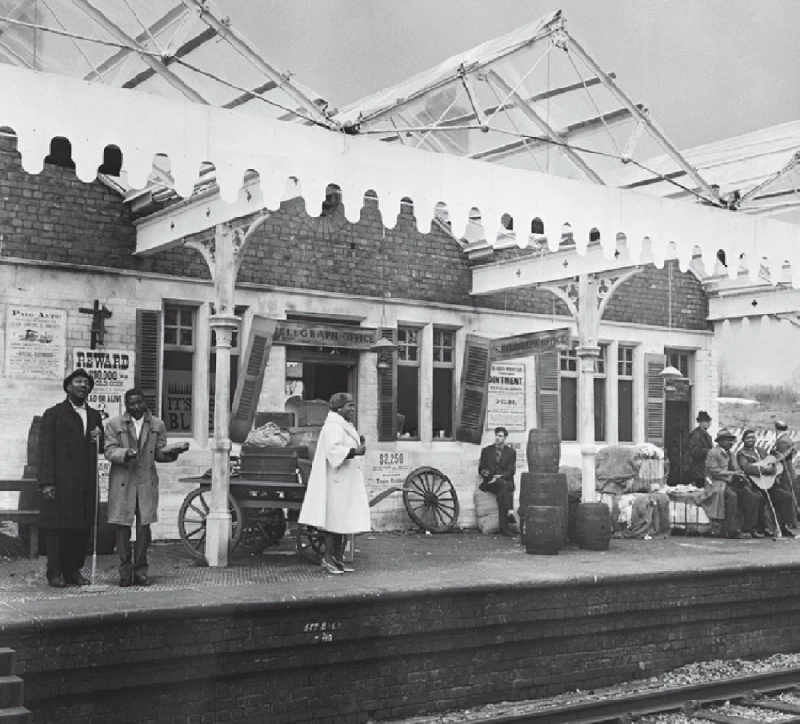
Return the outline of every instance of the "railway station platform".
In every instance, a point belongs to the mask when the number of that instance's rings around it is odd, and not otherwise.
[[[646,540],[613,539],[607,552],[584,551],[570,545],[554,556],[529,555],[515,539],[458,531],[447,534],[381,533],[356,538],[355,573],[331,577],[296,554],[292,537],[259,555],[233,557],[229,569],[200,568],[179,543],[153,544],[149,587],[118,588],[116,556],[98,556],[96,583],[104,590],[47,587],[43,559],[0,562],[0,645],[14,648],[33,722],[147,722],[151,724],[235,721],[258,722],[368,722],[594,688],[654,675],[699,659],[761,657],[778,652],[800,651],[800,540],[728,540],[676,536]]]

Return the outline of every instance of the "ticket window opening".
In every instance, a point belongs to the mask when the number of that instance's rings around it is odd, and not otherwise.
[[[314,360],[287,360],[286,371],[286,399],[292,398],[304,401],[319,400],[328,401],[336,392],[348,392],[355,395],[355,385],[357,365],[357,358],[351,357],[343,364],[340,360],[332,364]]]

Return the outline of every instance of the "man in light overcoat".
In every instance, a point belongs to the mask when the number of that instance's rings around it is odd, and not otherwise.
[[[125,392],[125,413],[108,421],[105,428],[105,458],[111,462],[108,499],[108,522],[116,527],[116,548],[120,558],[120,586],[149,585],[147,552],[152,539],[150,525],[157,521],[159,490],[156,463],[174,462],[182,452],[188,449],[188,443],[167,450],[166,424],[148,411],[142,391],[135,388]],[[131,529],[136,522],[136,539],[133,552],[131,548]]]

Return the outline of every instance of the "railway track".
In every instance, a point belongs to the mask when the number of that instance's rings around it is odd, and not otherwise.
[[[787,703],[776,697],[782,693],[797,692],[797,701],[800,702],[800,667],[663,689],[658,689],[602,699],[595,699],[553,707],[499,714],[488,717],[470,719],[468,724],[516,724],[521,722],[536,724],[625,724],[639,721],[646,722],[657,715],[681,715],[687,721],[711,721],[726,724],[753,724],[768,721],[783,724],[800,724],[800,703]],[[742,714],[742,707],[746,707],[748,714]]]

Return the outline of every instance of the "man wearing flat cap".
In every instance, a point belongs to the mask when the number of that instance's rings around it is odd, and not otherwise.
[[[775,424],[777,439],[770,453],[783,463],[783,471],[778,479],[777,484],[792,496],[792,503],[790,510],[789,527],[795,527],[798,521],[796,491],[796,484],[793,463],[793,459],[796,451],[794,441],[788,431],[788,424],[782,420],[777,420]]]
[[[713,442],[708,430],[712,419],[706,411],[700,410],[697,417],[698,426],[690,433],[688,447],[690,459],[689,478],[700,489],[705,488],[705,463],[708,453],[713,447]]]
[[[737,435],[723,427],[716,436],[716,444],[706,456],[705,473],[708,479],[701,502],[712,524],[712,533],[719,537],[742,538],[763,537],[757,530],[760,510],[763,500],[761,494],[753,489],[751,483],[738,467],[736,460],[731,450]]]
[[[81,574],[91,529],[95,522],[97,487],[97,457],[102,435],[102,420],[99,412],[88,406],[86,400],[94,385],[92,377],[83,369],[78,368],[62,381],[67,398],[44,412],[40,428],[38,478],[41,495],[40,512],[40,527],[45,531],[47,555],[47,578],[50,585],[59,589],[69,585],[87,585],[91,582]]]

